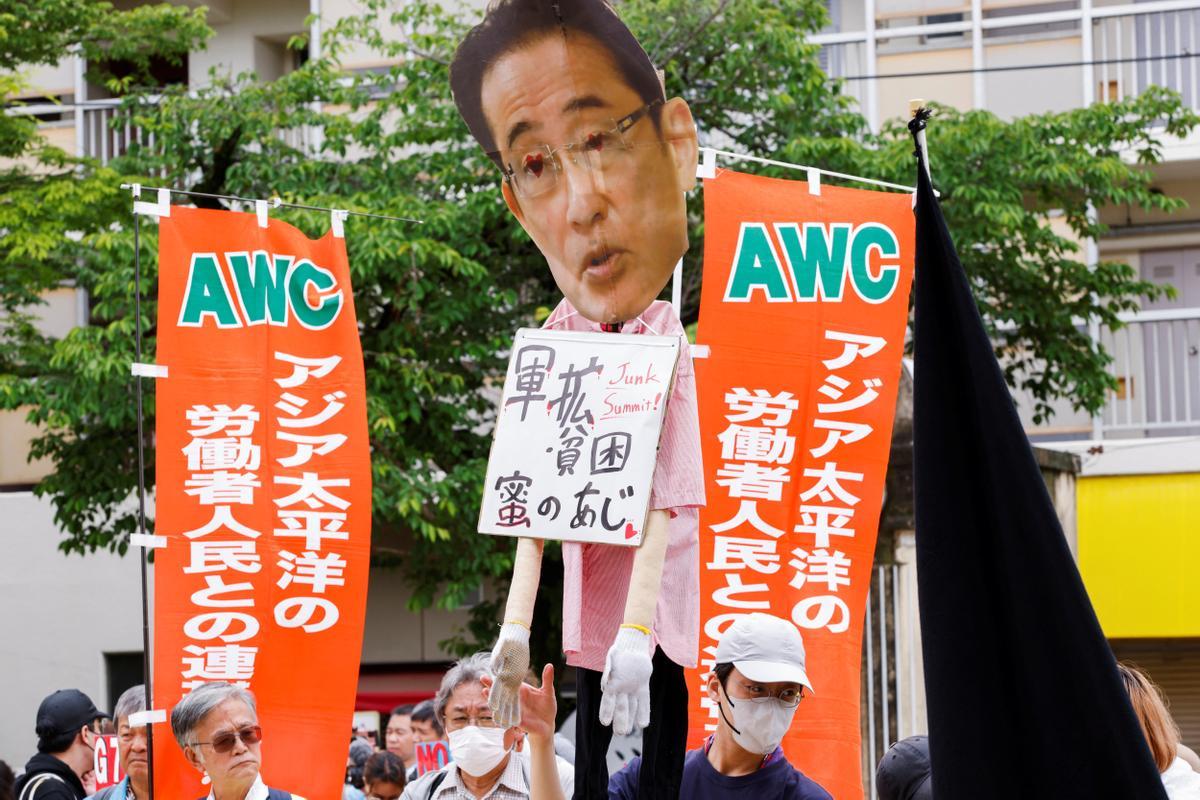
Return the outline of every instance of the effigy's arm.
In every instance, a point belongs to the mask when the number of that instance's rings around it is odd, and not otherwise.
[[[505,728],[515,726],[520,718],[519,689],[529,669],[530,659],[529,638],[534,606],[540,581],[540,570],[544,543],[542,539],[519,538],[503,623],[492,653],[490,667],[496,680],[489,694],[489,703],[496,723]]]
[[[652,664],[653,637],[650,630],[656,611],[668,541],[669,511],[653,509],[649,514],[645,533],[641,545],[635,554],[622,624],[606,659],[606,665],[601,681],[602,696],[599,717],[602,724],[611,724],[615,733],[625,735],[648,725],[650,716],[649,687]]]

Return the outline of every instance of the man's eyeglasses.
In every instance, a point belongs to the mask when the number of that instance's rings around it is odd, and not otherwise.
[[[664,102],[656,100],[639,108],[618,120],[609,120],[577,141],[565,144],[557,148],[542,145],[515,152],[515,160],[502,169],[507,180],[519,196],[526,198],[538,197],[554,190],[563,167],[560,158],[564,155],[573,163],[600,174],[628,163],[628,156],[633,147],[626,141],[625,133]]]
[[[797,706],[803,697],[802,690],[790,687],[784,688],[776,693],[770,693],[764,688],[756,684],[743,684],[743,691],[749,693],[747,697],[731,697],[731,700],[738,702],[762,703],[771,700],[775,700],[785,707],[792,708]]]
[[[247,745],[258,743],[262,740],[262,730],[260,726],[248,726],[232,731],[219,732],[210,742],[192,742],[190,746],[210,745],[216,754],[225,754],[231,752],[238,740]]]
[[[797,707],[802,698],[801,694],[792,690],[786,690],[776,695],[766,695],[743,699],[739,699],[739,702],[746,701],[757,704],[772,700],[776,701],[781,705],[788,708],[793,708]]]
[[[445,723],[445,729],[448,731],[455,731],[473,725],[482,728],[494,728],[499,727],[495,720],[490,716],[469,717],[465,715],[459,715],[446,718]]]

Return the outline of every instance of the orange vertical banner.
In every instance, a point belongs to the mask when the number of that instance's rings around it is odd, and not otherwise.
[[[902,356],[915,247],[910,195],[824,186],[814,195],[807,184],[723,171],[705,183],[705,251],[698,342],[711,350],[696,366],[707,503],[701,514],[701,648],[699,669],[688,673],[691,692],[690,746],[697,746],[716,725],[718,709],[708,699],[705,684],[720,633],[739,615],[762,611],[793,621],[804,638],[812,690],[802,702],[782,746],[791,762],[840,800],[863,797],[859,702],[862,628],[881,509]]]
[[[156,533],[167,541],[154,555],[154,708],[168,712],[197,683],[222,680],[248,687],[256,696],[262,734],[262,774],[265,783],[311,799],[340,797],[358,675],[369,570],[371,485],[364,374],[344,239],[329,233],[315,242],[280,220],[261,228],[255,214],[175,207],[160,222],[157,363],[168,371],[156,384]],[[165,725],[154,727],[156,797],[189,800],[209,794]]]

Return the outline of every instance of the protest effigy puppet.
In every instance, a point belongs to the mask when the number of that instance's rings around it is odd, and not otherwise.
[[[698,139],[689,107],[682,98],[666,99],[661,79],[637,40],[605,0],[497,0],[459,46],[450,70],[454,99],[473,136],[503,173],[501,189],[506,204],[544,256],[564,298],[545,323],[544,336],[602,334],[631,353],[649,352],[644,365],[625,355],[611,362],[575,360],[548,344],[515,345],[509,376],[525,393],[502,401],[500,431],[520,401],[520,420],[559,426],[556,443],[535,455],[557,478],[578,480],[569,492],[539,498],[537,477],[520,469],[493,477],[494,446],[485,493],[503,495],[498,524],[520,536],[503,624],[493,652],[490,704],[500,727],[519,721],[518,689],[529,668],[530,625],[539,582],[544,538],[564,538],[563,644],[568,663],[579,669],[575,798],[607,798],[607,750],[612,735],[643,729],[641,798],[677,797],[686,744],[688,707],[684,669],[696,666],[698,644],[698,509],[704,501],[694,376],[683,330],[673,306],[657,299],[688,246],[685,194],[695,183]],[[623,469],[641,443],[634,431],[644,418],[654,423],[645,470]],[[582,387],[595,385],[592,401],[604,393],[603,409],[584,408]],[[619,511],[632,500],[642,503],[643,516]],[[541,527],[569,525],[572,535],[548,534]],[[547,390],[546,379],[561,381],[559,395]],[[668,361],[660,359],[664,340],[670,345]]]

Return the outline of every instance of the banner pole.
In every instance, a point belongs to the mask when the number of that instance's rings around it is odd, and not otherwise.
[[[158,187],[148,187],[137,184],[122,183],[119,188],[135,190],[135,196],[143,189],[151,191],[162,192],[178,195],[250,203],[266,203],[275,209],[280,207],[339,214],[392,221],[407,222],[418,224],[424,224],[423,220],[412,218],[320,206],[283,202],[278,196],[268,200],[223,194],[218,194]]]
[[[909,126],[913,134],[916,145],[923,159],[927,176],[931,181],[931,171],[925,131],[926,121],[930,115],[925,99],[910,99],[909,104],[910,121]]]
[[[150,637],[147,578],[147,562],[153,550],[147,547],[139,556],[142,613],[143,662],[146,711],[153,708]],[[146,533],[145,512],[143,395],[142,375],[137,375],[136,380],[138,491],[138,516],[139,532],[143,537]],[[140,258],[140,215],[134,212],[135,321],[135,345],[136,361],[142,364],[141,283]],[[153,723],[146,721],[149,800],[154,799],[154,772]]]

